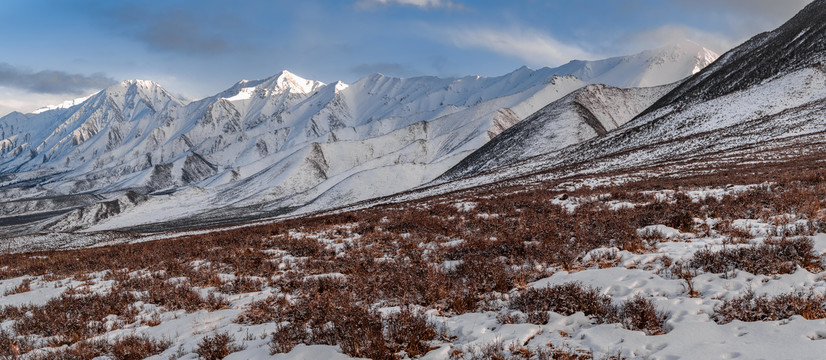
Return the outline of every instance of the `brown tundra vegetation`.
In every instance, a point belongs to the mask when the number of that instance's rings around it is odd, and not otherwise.
[[[0,279],[28,278],[5,295],[24,294],[39,281],[63,281],[78,284],[40,305],[11,305],[0,308],[0,323],[11,324],[0,332],[0,359],[16,359],[28,353],[31,359],[88,359],[104,355],[116,359],[136,359],[164,352],[173,345],[168,340],[129,336],[114,339],[102,335],[115,330],[158,325],[141,310],[150,305],[160,311],[209,312],[229,308],[228,295],[271,291],[271,295],[248,303],[234,320],[238,325],[278,324],[267,338],[271,354],[288,352],[299,344],[338,345],[346,355],[379,359],[395,359],[422,355],[454,336],[425,313],[451,315],[485,311],[498,312],[501,323],[546,323],[550,313],[566,315],[581,312],[597,324],[613,324],[651,336],[667,333],[669,315],[642,294],[624,302],[614,301],[599,288],[574,282],[537,289],[529,284],[563,270],[569,272],[620,265],[615,255],[587,256],[592,250],[606,248],[633,253],[655,252],[663,234],[639,232],[639,228],[660,224],[702,237],[713,233],[726,238],[730,246],[722,250],[701,250],[689,261],[662,260],[663,271],[685,280],[693,296],[692,277],[703,273],[726,274],[736,271],[767,275],[792,273],[801,267],[819,273],[824,265],[807,235],[826,231],[826,171],[819,160],[804,158],[795,161],[696,170],[692,176],[639,176],[620,184],[587,186],[586,177],[522,185],[485,186],[420,200],[312,216],[165,240],[72,250],[0,255]],[[811,318],[826,318],[822,294],[794,293],[773,298],[750,294],[720,302],[713,316],[718,323],[787,318],[796,314]],[[586,350],[548,347],[539,349],[495,344],[453,352],[455,358],[588,359],[594,356]],[[218,359],[244,348],[223,332],[203,339],[195,352],[203,359]],[[750,233],[732,224],[735,219],[756,219],[775,226],[764,243],[749,245]],[[690,197],[689,190],[727,187],[732,184],[753,186],[720,196]],[[400,311],[388,314],[377,309],[396,306]],[[96,282],[105,282],[106,286],[92,290]],[[714,224],[699,220],[720,219]]]

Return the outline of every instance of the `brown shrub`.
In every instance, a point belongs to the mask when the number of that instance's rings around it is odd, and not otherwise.
[[[31,291],[31,290],[30,286],[32,281],[29,277],[21,281],[21,283],[15,287],[6,291],[3,296],[7,296],[16,294],[25,293]]]
[[[243,348],[235,343],[232,337],[227,333],[218,333],[212,336],[205,336],[199,343],[195,352],[198,354],[199,359],[210,360],[220,360],[232,353],[243,350]]]
[[[270,350],[272,354],[288,352],[298,343],[313,344],[339,345],[345,354],[356,357],[365,357],[373,359],[394,359],[393,354],[404,351],[411,355],[424,353],[429,349],[427,343],[436,336],[435,327],[422,315],[406,310],[383,319],[378,313],[370,309],[362,302],[358,302],[355,294],[346,288],[346,283],[333,278],[321,278],[304,282],[301,288],[302,296],[290,302],[281,297],[271,297],[262,301],[252,303],[236,321],[249,323],[266,322],[275,322],[280,324],[278,328],[272,335],[270,343]]]
[[[437,335],[434,324],[430,323],[425,315],[414,312],[404,307],[401,312],[396,313],[389,315],[385,321],[385,332],[391,348],[403,350],[408,356],[412,357],[423,355],[431,349],[428,342],[434,339]]]
[[[267,282],[259,278],[253,278],[244,276],[240,276],[229,282],[224,283],[220,288],[222,293],[229,294],[237,294],[255,292],[263,290]]]
[[[666,333],[665,322],[668,315],[657,310],[655,305],[648,299],[638,295],[622,304],[619,310],[618,314],[620,321],[624,328],[631,330],[636,330],[643,331],[650,335],[658,335]]]
[[[736,269],[762,275],[785,274],[793,273],[799,266],[815,271],[822,271],[822,260],[814,249],[814,244],[809,238],[801,237],[778,240],[767,240],[765,243],[753,246],[727,248],[717,251],[706,249],[696,252],[689,264],[692,268],[714,273],[726,273]]]
[[[37,335],[47,337],[54,337],[53,344],[71,344],[107,332],[105,318],[111,315],[116,315],[119,321],[112,325],[118,327],[118,322],[126,324],[134,322],[137,313],[132,304],[137,300],[130,293],[113,291],[104,295],[96,294],[84,294],[78,295],[67,292],[41,306],[28,307],[26,314],[13,324],[13,329],[20,335]]]
[[[298,344],[306,341],[308,334],[304,328],[294,323],[290,323],[285,325],[279,324],[272,336],[272,337],[269,343],[270,354],[272,355],[280,353],[288,353]]]
[[[132,335],[123,337],[119,338],[112,343],[109,348],[109,353],[114,360],[140,360],[160,353],[167,349],[172,344],[168,341],[164,340],[159,340]]]
[[[620,323],[628,330],[640,330],[652,335],[658,335],[666,332],[664,325],[667,314],[660,312],[650,300],[637,296],[617,306],[612,303],[611,297],[601,294],[601,290],[593,287],[586,287],[576,281],[542,288],[530,288],[512,297],[509,308],[528,314],[527,319],[530,323],[545,324],[548,320],[548,310],[568,316],[580,312],[592,318],[598,323]]]
[[[16,359],[21,355],[26,353],[32,349],[32,344],[28,339],[16,337],[11,333],[4,330],[0,329],[0,359]]]
[[[105,341],[83,341],[67,348],[50,352],[41,352],[28,356],[28,360],[84,360],[93,359],[107,354],[109,346]]]
[[[188,281],[171,283],[161,277],[155,276],[145,276],[143,277],[134,277],[120,282],[113,288],[113,292],[128,292],[133,291],[142,293],[136,299],[144,302],[162,306],[171,311],[178,310],[194,311],[203,309],[212,311],[228,307],[229,303],[219,295],[212,293],[203,298],[192,286]]]
[[[581,311],[586,315],[593,317],[600,322],[612,322],[617,311],[610,296],[601,294],[600,289],[584,286],[576,281],[542,288],[530,288],[512,297],[509,308],[525,313],[553,311],[568,316]]]
[[[726,300],[714,309],[713,319],[718,323],[723,324],[736,320],[748,322],[761,321],[773,321],[785,319],[798,315],[810,320],[826,318],[826,297],[812,292],[806,293],[801,292],[784,294],[773,297],[765,296],[758,296],[750,290],[742,296]]]
[[[278,322],[282,321],[280,317],[282,309],[289,307],[290,305],[289,301],[282,296],[276,295],[272,295],[265,299],[251,302],[247,307],[235,320],[236,323],[239,323],[251,325],[262,324],[272,322]]]

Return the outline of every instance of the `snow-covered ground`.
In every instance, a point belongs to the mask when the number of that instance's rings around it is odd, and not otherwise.
[[[826,337],[826,320],[807,320],[797,315],[788,320],[750,323],[736,321],[721,325],[712,320],[713,308],[719,305],[722,299],[740,296],[750,289],[759,295],[776,295],[790,292],[811,290],[821,294],[826,293],[826,278],[821,274],[813,274],[802,268],[789,275],[764,276],[737,271],[733,274],[702,274],[692,279],[699,296],[689,298],[684,280],[663,275],[664,267],[657,261],[664,255],[677,259],[690,257],[693,251],[707,247],[716,248],[722,247],[721,238],[709,237],[662,242],[657,252],[641,255],[619,252],[619,266],[604,268],[597,267],[573,272],[560,271],[549,277],[528,285],[532,287],[542,287],[575,281],[602,289],[602,293],[619,302],[640,295],[653,300],[658,309],[669,314],[666,325],[668,333],[655,336],[646,335],[642,332],[626,330],[616,324],[595,324],[581,313],[568,316],[553,313],[546,325],[522,324],[502,324],[497,320],[498,312],[469,313],[452,316],[429,311],[430,320],[443,327],[452,340],[433,344],[436,348],[421,358],[428,359],[450,359],[455,349],[470,354],[477,348],[493,344],[515,345],[529,349],[553,346],[589,350],[598,356],[622,354],[625,358],[668,359],[686,358],[697,359],[777,359],[781,358],[818,359],[822,357],[823,342]],[[160,323],[154,326],[135,324],[101,335],[101,339],[113,340],[125,334],[134,334],[172,341],[173,345],[164,352],[149,359],[166,359],[180,353],[179,359],[198,359],[193,352],[203,337],[222,332],[229,333],[244,349],[231,355],[225,359],[315,358],[348,358],[335,346],[298,346],[289,353],[270,357],[268,341],[278,324],[248,326],[233,322],[251,301],[263,299],[272,294],[272,289],[259,292],[225,296],[231,306],[226,310],[189,312],[183,311],[166,312],[148,305],[140,312],[143,318],[155,317]],[[29,304],[41,305],[70,287],[88,287],[94,291],[106,289],[106,281],[97,278],[90,282],[33,280],[30,292],[0,297],[0,306]],[[18,285],[25,277],[0,281],[0,294]],[[818,234],[812,237],[822,255],[826,250],[826,234]],[[7,322],[0,327],[10,328],[11,324]]]
[[[535,358],[543,351],[554,348],[600,358],[616,357],[634,359],[776,359],[781,358],[820,359],[826,337],[826,319],[809,320],[799,315],[774,321],[742,321],[720,322],[716,314],[723,302],[750,294],[772,297],[790,293],[826,295],[826,272],[798,266],[791,273],[755,274],[736,267],[722,273],[693,269],[687,277],[674,264],[690,263],[697,253],[737,248],[748,248],[775,241],[786,233],[804,234],[799,238],[811,241],[821,266],[826,255],[826,233],[805,234],[811,223],[796,214],[776,214],[770,222],[760,218],[746,219],[694,218],[692,231],[683,231],[660,223],[635,229],[650,245],[647,250],[633,252],[613,247],[592,248],[572,268],[549,267],[541,278],[501,293],[492,292],[476,311],[458,313],[437,308],[417,306],[440,335],[427,343],[430,348],[421,359],[473,359],[496,350],[508,358]],[[277,321],[252,324],[237,320],[255,303],[273,296],[293,297],[267,284],[258,290],[222,293],[219,287],[196,288],[201,295],[213,294],[227,301],[227,307],[211,310],[172,310],[147,302],[136,302],[136,322],[116,325],[91,340],[114,341],[127,335],[166,340],[172,345],[148,359],[195,359],[203,339],[227,333],[237,346],[225,359],[286,359],[349,358],[338,345],[296,345],[286,354],[271,354],[271,342],[281,325]],[[546,323],[531,323],[510,303],[528,289],[574,283],[594,288],[617,305],[639,297],[651,302],[665,316],[664,333],[654,335],[610,322],[602,323],[581,312],[567,315],[550,310]],[[576,195],[583,186],[564,182],[555,187],[572,195],[556,196],[550,203],[575,216],[581,207],[601,203],[610,211],[625,211],[658,203],[669,204],[684,198],[694,203],[718,201],[762,191],[778,191],[775,184],[766,182],[746,185],[640,191],[636,200],[617,200],[609,193],[594,192]],[[53,275],[12,277],[0,281],[0,306],[41,306],[71,289],[77,293],[108,293],[115,285],[111,269],[68,278]],[[283,239],[316,242],[337,258],[346,257],[363,241],[376,241],[374,237],[366,238],[354,232],[359,226],[359,222],[329,224],[317,229],[299,227],[291,228]],[[457,214],[477,214],[470,218],[487,220],[500,215],[477,212],[481,202],[494,196],[452,200],[448,207]],[[282,271],[306,260],[280,248],[279,240],[274,240],[275,248],[263,250]],[[436,239],[418,245],[426,254],[452,250],[467,244],[464,238]],[[333,278],[347,283],[350,275],[326,272],[303,277],[304,281]],[[401,307],[378,302],[369,306],[384,316],[399,312]],[[49,347],[39,343],[30,355],[65,350],[66,346]],[[0,318],[0,331],[14,331],[16,319]],[[443,261],[442,271],[453,271],[464,262],[460,259]],[[238,274],[218,272],[217,277],[223,281],[234,281]],[[194,270],[206,264],[203,260],[189,263]],[[394,262],[403,258],[383,257],[375,261]],[[731,230],[745,238],[733,242]],[[594,180],[590,184],[610,183],[610,179]],[[193,232],[177,234],[183,236],[209,234]],[[47,338],[30,337],[37,344]],[[425,203],[416,206],[426,209],[434,205]],[[142,271],[133,271],[131,276],[143,276]],[[25,281],[29,287],[20,290]]]

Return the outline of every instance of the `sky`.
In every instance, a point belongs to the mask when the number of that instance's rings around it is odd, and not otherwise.
[[[235,2],[206,0],[119,0],[1,0],[0,5],[0,116],[13,111],[29,112],[43,106],[87,95],[126,79],[152,79],[182,98],[197,99],[213,95],[244,79],[263,79],[286,69],[302,77],[328,83],[340,80],[349,84],[374,72],[401,77],[428,75],[450,77],[470,75],[499,76],[525,65],[534,68],[559,66],[573,59],[590,60],[627,55],[689,39],[721,54],[758,33],[776,28],[803,8],[810,0],[371,0],[248,0]]]

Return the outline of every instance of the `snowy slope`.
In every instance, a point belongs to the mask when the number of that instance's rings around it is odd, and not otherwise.
[[[588,61],[576,60],[555,69],[554,72],[561,75],[572,75],[586,82],[593,84],[604,84],[623,88],[659,86],[676,82],[699,72],[718,58],[717,54],[692,41],[686,40],[675,44],[656,49],[644,51],[638,54],[595,61]]]
[[[472,175],[553,151],[594,138],[605,135],[623,125],[647,108],[666,93],[674,88],[677,84],[670,84],[657,87],[622,89],[601,85],[590,85],[552,103],[506,131],[486,144],[440,177],[438,181],[448,181]]]
[[[826,31],[826,6],[820,1],[814,1],[790,20],[774,31],[760,34],[722,56],[717,62],[683,84],[661,100],[654,108],[658,108],[681,102],[685,105],[695,102],[707,100],[751,87],[774,77],[811,67],[821,67],[826,55],[826,41],[823,36]]]
[[[823,40],[826,35],[826,1],[816,1],[787,23],[774,31],[760,35],[722,56],[720,60],[686,81],[640,115],[616,131],[600,137],[499,168],[485,175],[467,178],[447,185],[442,189],[429,189],[428,194],[495,182],[537,173],[536,178],[566,176],[693,161],[705,158],[775,151],[783,153],[788,146],[805,147],[806,143],[820,143],[826,130],[826,119],[822,115],[826,105],[826,74],[820,60],[826,55],[826,46]]]
[[[579,73],[586,81],[563,75],[576,67],[534,70],[524,67],[504,76],[449,78],[423,77],[403,79],[374,74],[351,84],[322,84],[284,71],[264,80],[242,81],[211,97],[189,103],[177,98],[152,81],[132,80],[115,85],[85,99],[50,107],[34,114],[14,113],[0,119],[0,197],[14,201],[5,214],[32,220],[36,229],[71,230],[101,223],[95,229],[106,229],[185,217],[211,210],[218,219],[222,208],[265,214],[282,209],[318,210],[406,190],[430,181],[504,131],[536,111],[593,81],[652,82],[682,78],[694,72],[701,51],[683,45],[605,61],[617,63],[612,67],[600,62],[583,63]],[[82,212],[96,216],[60,215],[91,205],[88,194],[109,202],[122,200],[127,191],[152,195],[147,201],[122,207],[99,206]],[[198,202],[181,202],[172,194],[196,186]],[[599,64],[600,72],[592,76],[582,71]],[[74,219],[55,222],[52,213]],[[573,143],[589,137],[569,138]],[[623,73],[624,79],[607,75]],[[61,196],[61,203],[47,200]],[[154,208],[165,209],[158,215]]]

